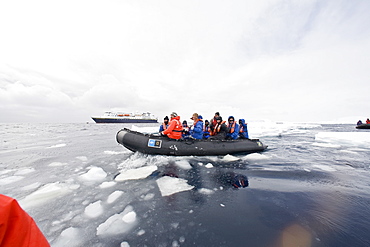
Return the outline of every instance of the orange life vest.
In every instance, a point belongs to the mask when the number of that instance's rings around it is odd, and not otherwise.
[[[234,122],[230,127],[230,125],[229,123],[227,127],[228,127],[229,130],[230,128],[229,133],[234,133],[236,124],[235,120]]]
[[[169,138],[174,139],[181,139],[182,135],[182,132],[183,128],[181,123],[180,122],[180,116],[176,116],[178,117],[171,118],[171,121],[169,126],[165,131],[164,129],[163,134],[167,135]]]
[[[219,124],[217,123],[214,128],[212,132],[212,129],[210,132],[212,133],[209,133],[213,136],[220,132],[222,124],[226,123],[224,122],[226,121],[223,121]]]

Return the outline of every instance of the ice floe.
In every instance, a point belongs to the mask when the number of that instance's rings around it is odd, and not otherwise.
[[[121,171],[121,173],[114,179],[117,181],[122,181],[131,180],[142,179],[147,177],[155,171],[157,170],[157,166],[145,166],[140,168],[125,170]]]
[[[167,196],[180,192],[190,190],[194,188],[194,186],[189,185],[185,179],[178,178],[166,176],[163,177],[156,180],[156,181],[159,188],[162,196]]]
[[[72,227],[70,227],[66,229],[62,231],[62,232],[55,242],[53,243],[53,247],[57,247],[74,246],[80,246],[83,242],[84,241],[82,237],[81,236],[81,230],[78,228]]]
[[[132,206],[131,207],[130,205],[125,208],[123,212],[119,214],[115,214],[110,217],[103,223],[98,226],[96,234],[99,236],[107,236],[121,234],[125,233],[131,230],[137,223],[137,218]]]
[[[315,135],[315,140],[319,142],[330,143],[336,145],[353,146],[357,146],[370,147],[370,132],[320,132]]]
[[[14,173],[14,175],[25,175],[33,172],[36,170],[33,168],[23,168]]]
[[[185,170],[189,170],[193,168],[192,167],[188,161],[186,160],[178,160],[180,161],[176,161],[175,164],[180,168]]]
[[[25,178],[22,176],[10,176],[8,177],[7,177],[0,179],[0,185],[7,185],[21,180]]]
[[[99,187],[103,189],[105,188],[108,188],[112,187],[117,184],[115,181],[106,181],[99,185]]]
[[[107,201],[107,203],[111,204],[112,203],[116,201],[121,195],[123,195],[124,192],[122,191],[115,191],[109,195]]]
[[[87,181],[96,181],[103,180],[107,175],[107,174],[101,167],[97,167],[93,166],[95,167],[91,167],[89,171],[86,173],[82,175],[80,175],[80,178]]]
[[[68,144],[63,144],[65,143],[61,144],[57,144],[46,148],[57,148],[64,147]]]
[[[57,162],[53,162],[48,165],[48,166],[52,167],[56,167],[63,166],[67,165],[67,163]]]
[[[84,211],[85,215],[86,215],[90,218],[94,218],[100,216],[103,212],[103,208],[101,204],[101,200],[97,201],[88,205],[85,209]]]
[[[19,202],[23,208],[27,208],[43,204],[44,203],[66,194],[80,187],[79,186],[78,184],[69,184],[57,182],[54,183],[50,183],[43,186],[36,191],[28,195],[22,200]]]

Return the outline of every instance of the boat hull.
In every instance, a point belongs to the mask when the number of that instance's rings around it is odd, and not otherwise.
[[[93,120],[97,123],[157,123],[157,119],[137,119],[119,118],[104,118],[92,117]]]
[[[370,129],[370,124],[362,124],[355,127],[358,129]]]
[[[125,128],[119,131],[116,136],[116,141],[128,149],[135,152],[140,152],[146,154],[181,156],[211,156],[216,155],[239,154],[245,154],[264,151],[267,147],[263,143],[256,139],[219,140],[174,140],[167,137],[151,134],[145,134],[129,130]]]

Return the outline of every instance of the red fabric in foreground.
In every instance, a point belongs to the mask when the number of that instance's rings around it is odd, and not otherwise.
[[[18,202],[14,199],[0,194],[0,247],[48,247],[50,246],[48,242],[42,233],[37,226],[34,220],[19,206]]]

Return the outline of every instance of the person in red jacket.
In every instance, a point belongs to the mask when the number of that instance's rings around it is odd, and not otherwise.
[[[180,116],[176,115],[178,114],[174,112],[171,113],[171,118],[170,123],[167,129],[160,133],[164,134],[162,135],[167,135],[169,138],[179,140],[177,139],[181,139],[182,135],[182,131],[183,129],[182,125],[180,121]]]
[[[23,247],[50,247],[48,242],[42,233],[37,226],[34,220],[21,208],[16,200],[10,197],[0,194],[0,246]]]

